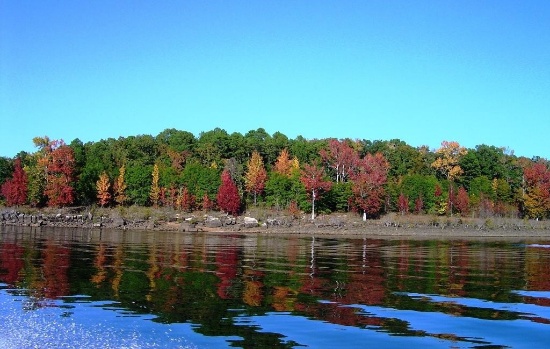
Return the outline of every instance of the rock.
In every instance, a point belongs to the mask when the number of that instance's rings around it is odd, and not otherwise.
[[[250,217],[244,217],[243,222],[244,226],[247,228],[257,227],[258,225],[258,221],[256,218]]]
[[[222,226],[222,223],[220,219],[218,218],[213,217],[209,217],[205,223],[207,227],[212,228],[218,228]]]

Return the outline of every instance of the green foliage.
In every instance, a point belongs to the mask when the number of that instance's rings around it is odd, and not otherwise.
[[[0,157],[0,185],[10,178],[12,174],[14,169],[13,165],[13,161],[11,159],[4,157]]]
[[[402,193],[409,198],[409,205],[413,204],[418,197],[422,198],[424,205],[424,209],[427,211],[431,211],[434,209],[440,209],[441,207],[435,208],[436,204],[438,201],[435,195],[435,187],[440,183],[434,175],[427,176],[415,174],[413,175],[408,175],[404,177],[399,188],[399,193]],[[411,205],[410,209],[414,208]]]
[[[183,151],[193,152],[196,146],[197,140],[193,134],[187,131],[182,131],[171,128],[170,129],[166,129],[160,133],[155,137],[156,142],[160,145],[166,145],[171,149],[178,152],[185,152]]]
[[[288,177],[275,172],[271,172],[268,177],[265,188],[265,199],[268,206],[277,209],[286,209],[292,200],[297,202],[299,207],[303,209],[310,207],[304,187],[299,178],[298,173],[291,177]]]
[[[128,198],[128,204],[133,204],[142,206],[146,206],[149,202],[149,193],[151,185],[153,166],[151,165],[132,165],[127,167],[126,172],[126,183],[127,185],[126,194]]]
[[[268,177],[265,189],[265,205],[284,210],[291,201],[296,201],[300,208],[307,211],[312,208],[302,185],[296,176],[289,178],[273,172],[273,168],[278,156],[286,148],[290,159],[295,157],[300,168],[321,160],[320,150],[327,148],[330,139],[306,139],[301,136],[291,139],[278,131],[271,135],[262,128],[251,130],[243,134],[236,132],[229,134],[220,128],[205,132],[196,137],[191,132],[168,128],[155,136],[147,135],[113,138],[83,144],[79,139],[74,139],[69,146],[74,154],[74,166],[76,205],[92,205],[96,200],[96,183],[103,170],[111,178],[117,178],[119,169],[124,165],[127,170],[128,200],[126,204],[149,205],[148,192],[151,182],[151,168],[156,162],[159,166],[159,186],[166,188],[186,188],[199,202],[205,193],[213,200],[220,184],[220,174],[223,169],[228,170],[242,195],[244,188],[244,168],[253,151],[257,150],[263,160]],[[458,164],[463,172],[454,178],[457,190],[462,185],[468,192],[473,214],[483,211],[495,213],[499,204],[499,211],[516,212],[523,204],[536,205],[537,193],[531,190],[532,196],[525,198],[523,193],[528,192],[523,173],[524,169],[543,159],[518,158],[505,149],[486,145],[478,145],[461,158]],[[381,152],[390,164],[385,192],[385,212],[397,211],[397,202],[401,191],[408,199],[411,213],[418,198],[422,199],[424,211],[436,213],[447,200],[449,182],[445,180],[438,181],[432,164],[438,156],[426,146],[415,148],[398,139],[387,141],[345,140],[347,144],[362,156]],[[44,158],[51,140],[47,137],[36,137],[33,141],[38,148],[37,152],[30,155],[22,151],[19,155],[29,180],[28,192],[30,203],[39,206],[44,204],[44,181],[45,167],[37,161]],[[337,183],[318,203],[318,209],[325,212],[347,211],[351,195],[349,185]],[[0,184],[10,177],[13,170],[12,159],[0,158]],[[442,196],[436,200],[433,189],[437,183],[443,188]],[[483,210],[477,209],[479,205],[484,205]]]
[[[221,183],[219,170],[214,168],[204,166],[197,162],[192,162],[187,164],[180,177],[179,183],[184,186],[197,198],[202,198],[205,193],[212,199],[216,196],[219,187]]]
[[[323,208],[328,211],[337,212],[348,212],[350,209],[350,201],[349,199],[352,195],[352,182],[340,182],[338,183],[334,183],[330,191],[327,192],[319,203],[319,210],[321,211]]]

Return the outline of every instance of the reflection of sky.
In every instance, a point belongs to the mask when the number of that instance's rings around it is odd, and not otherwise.
[[[348,326],[338,325],[288,314],[272,313],[265,316],[239,317],[238,321],[242,324],[258,327],[258,331],[284,333],[287,341],[293,341],[315,348],[354,348],[365,347],[367,342],[379,349],[390,348],[470,348],[476,345],[493,345],[517,348],[548,348],[548,325],[530,321],[530,317],[550,318],[549,308],[529,304],[507,303],[498,303],[466,298],[452,298],[432,295],[408,294],[409,297],[428,299],[432,302],[450,302],[469,307],[492,309],[496,311],[508,311],[523,315],[523,319],[513,320],[490,320],[446,314],[438,312],[422,312],[411,310],[401,310],[377,306],[353,305],[341,305],[358,309],[359,313],[367,317],[373,317],[403,321],[408,324],[408,329],[416,332],[417,336],[393,335],[383,328],[371,327],[364,329]],[[426,337],[418,336],[421,331]]]
[[[90,302],[82,298],[72,297],[68,302],[47,300],[42,307],[34,307],[28,310],[32,300],[27,296],[9,294],[5,289],[5,285],[0,284],[0,349],[38,348],[46,349],[53,348],[189,348],[229,348],[228,340],[240,339],[236,337],[206,337],[194,331],[191,324],[162,324],[151,321],[154,317],[150,315],[139,315],[128,313],[121,309],[117,309],[113,303],[97,302]]]

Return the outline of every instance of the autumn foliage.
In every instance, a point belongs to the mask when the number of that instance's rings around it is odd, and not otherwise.
[[[18,157],[15,161],[14,171],[11,179],[8,179],[1,187],[1,193],[4,197],[8,206],[12,206],[21,205],[25,204],[27,200],[27,192],[28,180],[27,175],[23,169],[21,165],[21,161]]]
[[[49,146],[43,159],[41,159],[44,164],[46,175],[46,184],[44,192],[48,199],[48,206],[66,206],[73,203],[75,195],[73,185],[74,180],[75,162],[73,149],[68,146],[62,141],[53,141]]]
[[[323,193],[329,191],[332,186],[332,182],[325,179],[326,175],[324,169],[316,164],[311,165],[309,164],[305,164],[302,170],[300,179],[304,186],[305,186],[308,197],[311,199],[312,205],[312,212],[311,219],[315,219],[315,204],[316,200],[320,199]]]
[[[260,155],[256,150],[252,154],[250,159],[247,164],[248,170],[245,175],[245,188],[247,192],[252,194],[254,198],[254,203],[256,206],[257,200],[257,196],[263,192],[267,178],[267,172],[264,166],[263,161]]]
[[[98,201],[100,205],[102,207],[108,204],[109,204],[111,198],[110,187],[110,181],[108,176],[106,172],[104,171],[100,176],[96,184]]]
[[[523,199],[527,215],[532,218],[544,218],[548,216],[550,212],[550,170],[543,162],[539,162],[525,168],[524,175],[526,186],[526,190]]]
[[[246,135],[217,128],[196,136],[188,132],[171,129],[161,132],[158,136],[142,135],[83,143],[77,139],[67,145],[61,140],[50,140],[47,136],[34,138],[33,142],[38,149],[34,154],[22,152],[19,159],[0,158],[0,203],[11,206],[27,204],[34,207],[76,205],[85,207],[95,204],[106,206],[111,204],[164,206],[183,211],[223,209],[224,199],[215,200],[218,193],[227,191],[227,183],[222,183],[222,169],[227,170],[235,187],[233,199],[241,210],[241,196],[243,192],[256,204],[277,210],[288,209],[291,202],[296,217],[311,209],[313,215],[322,207],[323,212],[359,212],[365,217],[374,218],[389,212],[410,212],[443,215],[458,213],[474,217],[522,217],[540,219],[550,218],[550,161],[540,157],[528,158],[515,156],[509,149],[483,145],[467,150],[455,141],[443,141],[438,149],[432,150],[427,146],[413,147],[400,140],[379,141],[326,138],[308,140],[300,136],[290,140],[279,132],[271,136],[262,129],[250,131]]]
[[[357,208],[363,211],[363,220],[368,216],[375,216],[379,215],[381,210],[385,193],[384,185],[386,182],[389,165],[384,156],[377,152],[375,155],[367,154],[359,163],[357,171],[352,176],[352,182],[353,202]]]
[[[235,215],[239,213],[240,209],[240,198],[237,187],[231,177],[228,171],[223,171],[221,177],[221,184],[218,191],[217,196],[217,204],[220,209],[230,214]]]

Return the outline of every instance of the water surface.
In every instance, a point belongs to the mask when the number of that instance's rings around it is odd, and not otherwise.
[[[308,236],[244,235],[192,233],[119,231],[0,227],[0,348],[360,348],[547,348],[550,338],[550,242],[537,240],[430,240],[355,238],[351,239]]]

